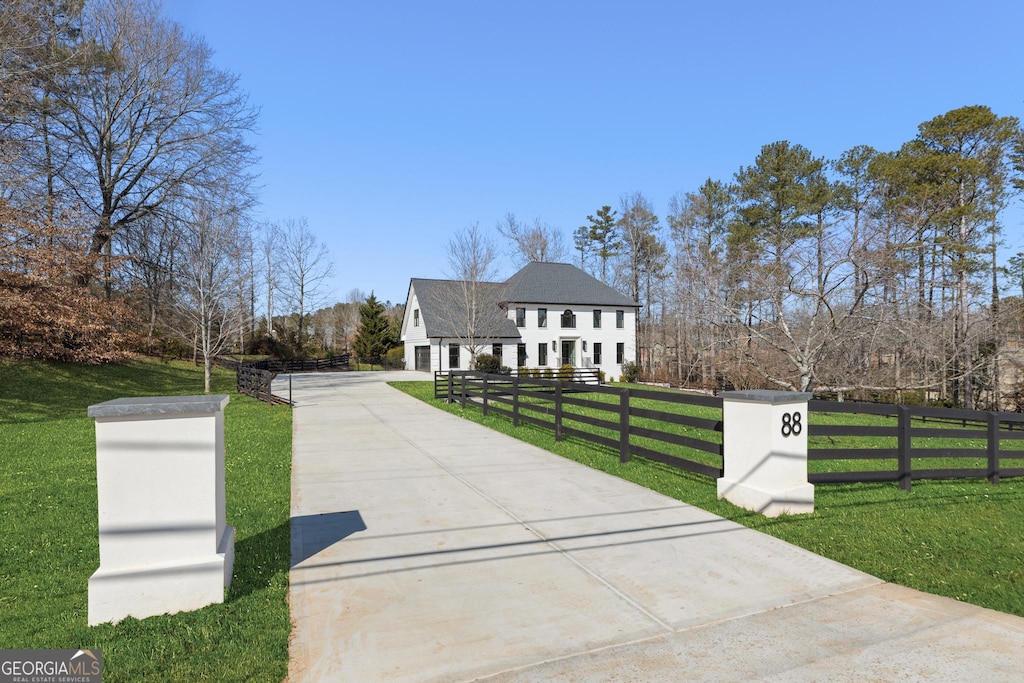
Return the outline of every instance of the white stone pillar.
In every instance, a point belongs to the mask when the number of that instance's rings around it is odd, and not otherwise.
[[[132,616],[139,618],[194,609],[222,601],[233,572],[234,528],[225,524],[224,408],[229,399],[227,395],[137,398],[124,398],[90,406],[87,413],[96,420],[97,469],[100,566],[88,581],[88,624],[93,625]]]
[[[794,514],[814,512],[814,489],[807,479],[807,404],[810,394],[778,391],[734,391],[723,393],[723,440],[724,472],[718,483],[718,497],[726,499],[736,505],[772,517],[785,513]]]

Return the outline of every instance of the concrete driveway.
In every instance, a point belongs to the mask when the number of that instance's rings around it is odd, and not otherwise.
[[[341,373],[294,376],[291,609],[295,626],[290,651],[290,681],[812,681],[1013,680],[1024,673],[1024,619],[899,587],[661,495],[562,458],[428,406],[386,385],[385,380],[425,380],[426,374],[410,373]]]

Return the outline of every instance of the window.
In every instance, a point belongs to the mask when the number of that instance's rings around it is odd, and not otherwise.
[[[576,316],[571,310],[566,309],[561,316],[561,327],[564,329],[574,329],[576,326]]]
[[[624,358],[624,343],[621,342],[616,344],[616,363],[622,365]]]
[[[448,345],[449,359],[449,366],[451,369],[455,369],[459,368],[460,356],[460,346],[456,343],[451,343]]]
[[[524,367],[527,362],[526,343],[519,343],[517,346],[517,367]]]
[[[595,309],[593,312],[593,329],[601,329],[601,317],[602,311],[599,309]]]
[[[414,309],[413,313],[414,323],[414,327],[418,327],[419,326],[420,314],[419,309]]]
[[[538,308],[538,326],[542,328],[547,328],[547,308]]]
[[[523,307],[516,307],[516,327],[526,327],[526,309]]]
[[[548,361],[547,360],[547,353],[548,351],[546,343],[540,343],[538,346],[538,366],[546,366]]]
[[[616,328],[620,329],[624,329],[624,310],[616,310]]]
[[[595,365],[600,365],[602,358],[602,343],[596,341],[593,345],[593,361]]]
[[[500,362],[502,358],[502,343],[494,343],[492,346],[492,353]]]

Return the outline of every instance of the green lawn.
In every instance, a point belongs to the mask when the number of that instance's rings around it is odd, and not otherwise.
[[[202,370],[188,364],[141,361],[125,365],[94,367],[0,360],[0,516],[3,520],[3,550],[0,559],[0,648],[100,648],[103,653],[105,681],[171,680],[182,681],[281,681],[287,673],[290,620],[287,597],[290,556],[289,524],[290,506],[291,412],[285,407],[271,407],[234,392],[234,373],[214,369],[214,392],[232,396],[225,415],[227,521],[236,527],[234,578],[224,603],[193,612],[138,620],[129,618],[116,625],[87,626],[87,580],[99,566],[94,427],[86,412],[87,406],[122,396],[202,394]]]
[[[1005,480],[997,487],[980,480],[936,481],[914,481],[912,493],[902,492],[895,483],[816,485],[815,513],[770,519],[718,500],[715,481],[634,456],[629,463],[619,464],[617,451],[570,437],[556,443],[551,430],[528,425],[514,428],[510,419],[494,414],[484,417],[478,407],[465,408],[433,399],[433,382],[395,382],[393,386],[431,404],[576,461],[642,485],[892,582],[1024,617],[1024,479]]]

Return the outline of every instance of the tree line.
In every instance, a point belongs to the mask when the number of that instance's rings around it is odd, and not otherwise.
[[[508,214],[496,227],[519,260],[571,260],[640,302],[638,360],[649,378],[703,387],[771,387],[904,397],[911,392],[966,407],[1004,402],[1015,396],[1024,299],[1024,254],[1004,254],[1005,210],[1024,187],[1024,144],[1019,120],[969,105],[922,122],[915,137],[892,151],[859,145],[830,160],[788,141],[771,142],[729,179],[712,179],[671,199],[662,217],[639,191],[595,210],[565,241],[559,229]],[[298,354],[353,345],[361,297],[328,308],[323,288],[332,271],[330,254],[305,220],[290,218],[271,223],[255,221],[254,150],[247,140],[259,117],[233,75],[215,67],[206,43],[162,16],[153,0],[13,0],[0,6],[0,354],[95,362],[117,360],[134,347],[167,352],[177,347],[208,359],[226,348]],[[400,324],[400,307],[384,305],[390,333]]]
[[[638,325],[639,362],[648,378],[698,387],[777,388],[896,399],[929,398],[958,406],[1003,405],[1020,395],[1014,379],[1019,368],[1024,287],[1024,254],[1004,255],[1004,211],[1024,187],[1024,138],[1017,118],[998,116],[985,106],[966,106],[921,123],[916,137],[890,152],[858,144],[832,160],[816,156],[808,148],[783,140],[764,145],[753,161],[725,180],[708,178],[701,186],[671,197],[662,221],[651,201],[639,192],[623,196],[616,207],[603,205],[572,233],[572,261],[642,304]],[[519,260],[558,260],[569,255],[556,231],[538,220],[527,226],[510,215],[496,227]],[[1001,295],[1009,284],[1012,296]]]
[[[92,362],[124,359],[132,350],[189,353],[206,361],[226,349],[253,351],[262,345],[301,355],[312,338],[308,326],[312,314],[324,304],[324,285],[332,270],[331,256],[305,220],[255,221],[254,150],[246,138],[256,127],[258,112],[238,86],[238,77],[214,67],[207,44],[160,15],[158,4],[149,0],[18,0],[0,3],[0,271],[0,354]]]

